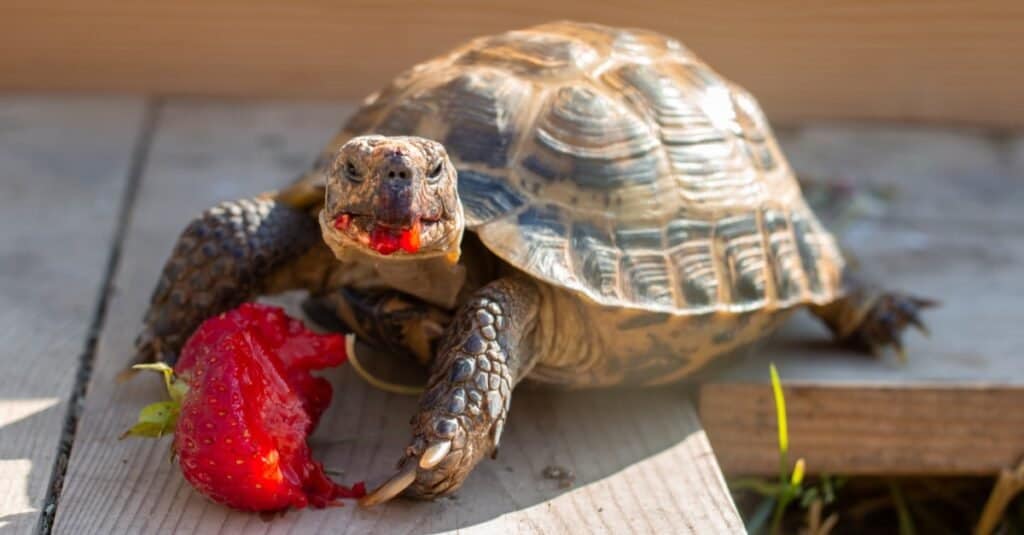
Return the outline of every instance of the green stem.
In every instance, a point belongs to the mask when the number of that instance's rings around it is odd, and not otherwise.
[[[891,495],[898,514],[899,532],[900,535],[915,535],[916,531],[913,520],[902,492],[898,484],[890,480],[889,485]]]
[[[789,486],[783,488],[776,502],[776,505],[773,514],[770,530],[770,535],[778,535],[781,531],[781,525],[784,515],[786,509],[793,498],[793,491]]]

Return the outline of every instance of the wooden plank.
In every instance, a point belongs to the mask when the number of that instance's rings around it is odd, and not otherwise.
[[[0,385],[0,532],[26,533],[35,528],[45,503],[80,362],[94,317],[128,173],[133,143],[140,127],[142,103],[139,99],[55,98],[0,96],[0,230],[0,369],[4,370]]]
[[[655,29],[676,36],[725,74],[754,91],[773,118],[787,120],[828,117],[945,120],[1011,125],[1024,122],[1024,107],[1019,105],[1024,75],[1011,61],[1024,55],[1024,4],[1007,0],[956,2],[909,0],[866,3],[849,0],[810,4],[797,0],[771,2],[651,0],[607,3],[531,0],[508,3],[443,0],[426,3],[385,1],[339,4],[326,0],[252,3],[235,0],[188,0],[161,3],[114,0],[91,2],[87,8],[74,1],[7,0],[0,22],[0,87],[27,90],[69,89],[177,94],[252,95],[361,98],[405,68],[470,37],[566,18]]]
[[[825,330],[808,317],[799,318],[771,342],[746,354],[701,389],[700,414],[726,473],[776,473],[777,465],[775,415],[767,380],[767,362],[776,361],[786,388],[793,455],[806,457],[809,471],[851,474],[990,474],[1018,462],[1024,451],[1024,416],[1016,409],[1024,400],[1024,369],[1019,365],[1024,338],[1019,323],[1024,271],[1024,214],[1019,208],[1024,192],[1024,137],[996,138],[972,131],[866,127],[852,128],[822,127],[783,132],[783,143],[797,168],[817,176],[845,176],[861,186],[897,183],[896,199],[879,215],[847,228],[846,241],[868,271],[889,286],[941,299],[944,305],[926,314],[933,336],[908,335],[909,363],[901,366],[891,357],[880,362],[831,347]]]
[[[191,490],[167,459],[167,442],[115,439],[141,406],[160,397],[160,382],[154,377],[141,378],[124,385],[114,385],[114,376],[124,365],[149,292],[175,236],[187,218],[213,202],[262,191],[301,169],[339,125],[344,109],[333,106],[287,106],[173,102],[163,113],[124,247],[123,260],[116,279],[120,293],[113,298],[107,323],[100,340],[96,366],[56,521],[55,533],[117,533],[196,532],[200,533],[431,532],[455,530],[541,532],[740,532],[743,528],[686,391],[678,389],[588,394],[519,391],[497,460],[484,462],[455,498],[431,503],[398,502],[368,511],[352,506],[321,511],[293,512],[271,523],[212,504]],[[330,374],[336,388],[336,399],[314,438],[315,451],[329,468],[346,470],[346,481],[389,474],[408,437],[408,420],[416,400],[373,391],[344,369]],[[565,490],[540,476],[545,465],[567,466],[576,472],[576,486]]]

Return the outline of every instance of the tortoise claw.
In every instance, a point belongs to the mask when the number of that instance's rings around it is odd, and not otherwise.
[[[893,339],[891,343],[893,349],[895,353],[901,364],[906,364],[908,360],[907,354],[899,335],[896,335]]]
[[[911,296],[903,296],[912,302],[919,309],[929,308],[933,308],[937,307],[941,305],[940,301],[934,299]]]
[[[922,334],[927,337],[930,337],[931,333],[927,326],[923,322],[918,314],[916,312],[909,316],[908,317],[908,323],[911,325]]]
[[[934,307],[939,304],[935,301],[921,298],[909,297],[906,300],[895,300],[895,306],[905,321],[926,336],[930,336],[930,332],[921,318],[920,312],[922,309]]]
[[[438,465],[451,450],[452,440],[445,440],[434,444],[425,450],[418,463],[420,468],[427,470],[431,469]]]
[[[897,293],[884,294],[877,300],[862,322],[851,335],[864,345],[877,357],[888,347],[892,349],[902,363],[907,363],[907,354],[902,341],[902,336],[907,326],[912,326],[926,336],[930,333],[920,315],[922,309],[938,306],[938,301]]]
[[[415,482],[417,471],[417,467],[416,463],[407,463],[405,467],[377,488],[359,500],[359,505],[368,508],[389,501],[398,495]]]
[[[406,458],[401,464],[399,472],[360,500],[359,504],[364,507],[371,507],[389,501],[404,491],[415,482],[418,468],[429,470],[434,468],[441,463],[451,450],[452,440],[444,440],[435,443],[428,447],[419,458],[418,462],[412,462],[415,458]]]

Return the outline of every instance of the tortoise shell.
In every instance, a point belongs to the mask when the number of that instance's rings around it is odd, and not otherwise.
[[[579,293],[600,304],[688,315],[718,311],[735,312],[832,301],[838,292],[843,262],[836,244],[805,203],[798,184],[753,96],[721,77],[678,42],[653,32],[562,22],[476,39],[442,56],[413,67],[378,94],[372,95],[328,148],[329,152],[357,134],[416,135],[442,141],[457,168],[467,225],[495,255],[535,277]]]

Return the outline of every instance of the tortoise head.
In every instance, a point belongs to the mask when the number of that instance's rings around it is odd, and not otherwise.
[[[416,137],[361,136],[351,139],[337,150],[327,170],[326,201],[319,218],[324,240],[338,257],[353,248],[380,257],[410,259],[444,256],[454,263],[458,259],[464,226],[463,212],[457,189],[457,173],[442,145],[427,139]]]

